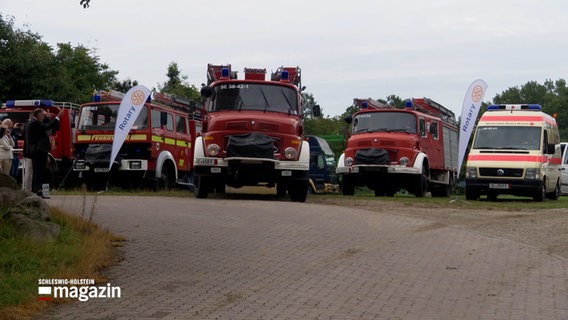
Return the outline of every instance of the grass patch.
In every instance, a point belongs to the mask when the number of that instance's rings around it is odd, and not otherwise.
[[[51,208],[51,220],[61,226],[61,233],[54,242],[33,240],[18,233],[15,226],[0,218],[0,319],[28,319],[37,314],[52,303],[61,303],[61,301],[47,302],[38,300],[38,279],[93,279],[98,283],[106,281],[101,272],[103,268],[112,265],[116,259],[113,253],[113,242],[120,240],[109,232],[79,217],[68,214],[56,208]]]

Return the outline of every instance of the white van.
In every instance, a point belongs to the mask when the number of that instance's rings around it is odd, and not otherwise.
[[[471,200],[477,199],[482,195],[486,195],[488,199],[494,199],[501,194],[532,197],[536,201],[542,201],[546,198],[557,200],[560,194],[561,178],[561,146],[557,124],[555,118],[541,111],[541,105],[530,104],[528,105],[490,105],[480,119],[477,126],[473,142],[467,159],[466,172],[466,199]]]

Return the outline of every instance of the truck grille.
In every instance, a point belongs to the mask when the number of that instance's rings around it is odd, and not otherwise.
[[[501,177],[510,177],[519,178],[523,177],[524,169],[501,168],[479,168],[479,170],[480,176]]]

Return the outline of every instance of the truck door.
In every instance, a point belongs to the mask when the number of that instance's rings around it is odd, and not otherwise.
[[[566,147],[568,144],[567,142],[563,142],[562,144],[561,142],[562,165],[561,172],[561,194],[564,195],[568,195],[568,148]]]

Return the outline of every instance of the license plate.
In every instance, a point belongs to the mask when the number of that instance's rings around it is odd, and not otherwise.
[[[284,176],[288,177],[292,176],[292,172],[289,170],[285,170],[281,172],[281,175]]]
[[[201,165],[210,166],[215,164],[216,160],[215,158],[200,158],[196,160],[197,165]]]
[[[104,173],[109,172],[109,169],[107,168],[94,168],[94,172],[99,173]]]
[[[490,189],[508,189],[510,188],[510,184],[504,184],[494,183],[490,183],[489,186]]]
[[[221,168],[219,167],[211,167],[211,173],[221,173]]]

